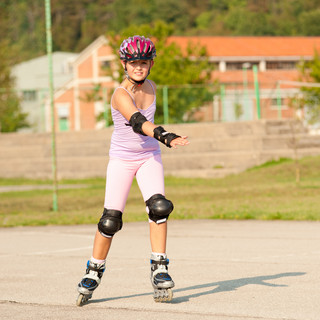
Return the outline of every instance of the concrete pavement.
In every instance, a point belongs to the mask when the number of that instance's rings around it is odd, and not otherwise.
[[[169,220],[168,252],[170,273],[176,283],[173,300],[169,303],[154,303],[152,296],[152,290],[149,278],[149,260],[150,252],[148,222],[126,223],[123,228],[115,237],[107,262],[107,268],[101,284],[88,304],[82,307],[76,307],[75,302],[77,295],[76,286],[84,273],[86,260],[90,257],[95,226],[56,226],[5,228],[0,229],[0,319],[58,319],[62,320],[79,319],[103,319],[122,320],[139,319],[246,320],[260,319],[265,320],[283,319],[288,320],[318,320],[320,316],[319,290],[320,244],[319,222],[269,221],[221,221],[211,220],[179,221]]]

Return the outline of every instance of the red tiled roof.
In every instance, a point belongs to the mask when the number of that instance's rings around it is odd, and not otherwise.
[[[185,50],[190,42],[194,44],[198,44],[207,48],[208,55],[212,57],[258,57],[256,56],[266,57],[287,56],[312,57],[316,49],[320,54],[320,37],[238,37],[221,37],[217,36],[207,37],[193,37],[173,36],[169,38],[169,43],[174,42],[180,47]]]

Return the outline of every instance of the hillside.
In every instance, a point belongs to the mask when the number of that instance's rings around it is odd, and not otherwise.
[[[179,1],[169,0],[98,0],[94,1],[84,0],[51,0],[51,7],[52,17],[53,51],[79,52],[100,35],[112,32],[119,33],[130,25],[150,24],[157,20],[161,20],[172,26],[172,35],[181,35],[262,36],[266,35],[273,36],[320,36],[320,15],[319,2],[315,0],[274,0],[270,1],[252,0],[206,0],[202,1],[190,0],[183,0]],[[2,46],[7,46],[14,63],[16,63],[42,55],[46,52],[45,37],[45,1],[41,0],[28,1],[24,0],[3,0],[0,5],[0,36]]]

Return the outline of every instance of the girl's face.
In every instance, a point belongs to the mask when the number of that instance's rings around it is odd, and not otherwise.
[[[126,62],[126,66],[128,74],[131,78],[137,81],[139,81],[143,80],[148,76],[149,70],[153,65],[153,61],[149,60],[138,60],[134,61]],[[123,66],[125,67],[125,63],[122,61]]]

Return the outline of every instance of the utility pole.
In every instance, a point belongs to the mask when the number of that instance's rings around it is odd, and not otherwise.
[[[51,111],[51,129],[52,135],[51,133],[52,157],[52,165],[53,187],[53,211],[58,211],[57,180],[57,169],[56,148],[55,125],[54,99],[53,71],[52,52],[52,43],[51,20],[51,11],[50,0],[45,0],[45,6],[46,28],[46,37],[47,51],[49,70],[49,91]]]
[[[260,98],[259,88],[258,75],[258,70],[256,65],[254,65],[253,68],[254,80],[255,92],[256,98],[257,114],[257,118],[260,119],[261,119],[261,115]]]

